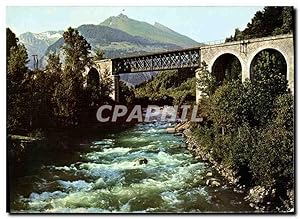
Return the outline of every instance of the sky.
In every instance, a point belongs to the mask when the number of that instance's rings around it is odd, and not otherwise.
[[[66,6],[8,6],[6,9],[6,24],[12,31],[18,35],[28,31],[35,33],[52,30],[66,30],[69,26],[77,27],[83,24],[99,24],[107,18],[111,16],[116,16],[122,13],[133,19],[147,22],[153,24],[156,22],[160,23],[199,42],[205,42],[224,39],[233,34],[235,28],[244,29],[254,15],[256,11],[264,9],[261,7],[197,7],[177,7],[173,6],[165,7],[122,7],[72,6],[74,7]]]

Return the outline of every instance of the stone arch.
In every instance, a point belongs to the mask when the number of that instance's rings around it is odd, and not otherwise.
[[[284,74],[286,79],[288,80],[288,71],[290,63],[289,62],[287,58],[288,57],[285,53],[284,51],[277,47],[265,46],[267,47],[260,48],[254,51],[249,58],[247,68],[249,73],[249,77],[252,81],[255,76],[253,70],[253,65],[256,60],[260,54],[261,54],[264,52],[268,52],[272,54],[277,53],[282,60],[285,64],[283,74]]]
[[[210,72],[212,72],[212,67],[216,60],[222,55],[226,53],[230,53],[238,58],[241,64],[242,68],[242,82],[250,78],[250,66],[253,59],[260,51],[267,49],[271,49],[278,50],[283,56],[285,60],[287,67],[287,75],[288,85],[293,94],[294,92],[294,61],[294,42],[292,33],[286,35],[282,35],[267,37],[245,40],[247,41],[238,41],[218,44],[210,45],[205,45],[200,47],[200,61],[206,63]],[[197,102],[200,98],[201,94],[197,88],[196,92],[197,98]]]
[[[231,52],[226,52],[220,54],[216,56],[215,57],[211,63],[210,67],[211,73],[215,75],[218,82],[222,82],[225,78],[226,77],[228,77],[228,79],[238,79],[242,80],[242,76],[243,64],[242,59],[237,55]]]
[[[100,81],[100,77],[99,73],[96,68],[92,67],[88,72],[87,77],[87,86],[95,87],[98,88],[99,86]]]
[[[248,67],[250,67],[250,65],[253,60],[257,54],[265,50],[274,50],[280,53],[284,58],[287,64],[289,64],[287,60],[288,60],[288,55],[285,51],[278,47],[270,46],[263,46],[265,47],[261,47],[255,50],[249,55],[248,60]]]

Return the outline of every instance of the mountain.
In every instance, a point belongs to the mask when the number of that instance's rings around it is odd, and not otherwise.
[[[119,15],[110,17],[100,24],[101,25],[121,30],[129,34],[134,36],[138,36],[153,40],[158,42],[165,43],[169,43],[177,45],[184,47],[198,45],[199,43],[195,41],[188,37],[178,33],[161,24],[157,23],[153,25],[146,22],[139,21],[129,18],[125,15],[121,14]]]
[[[28,67],[33,67],[33,62],[32,55],[38,55],[39,58],[43,57],[49,46],[51,45],[58,40],[58,39],[62,37],[63,31],[48,31],[46,32],[39,33],[35,33],[27,32],[22,34],[18,37],[20,41],[20,42],[24,44],[27,50],[29,59],[30,61],[28,65],[30,66]]]
[[[100,25],[83,25],[77,28],[81,34],[82,34],[91,45],[93,50],[98,49],[104,50],[106,57],[112,58],[119,57],[127,55],[132,55],[141,54],[147,52],[151,52],[164,50],[177,49],[181,47],[171,43],[167,43],[157,42],[150,39],[138,36],[134,36],[127,33],[121,30],[116,29]]]
[[[107,58],[111,58],[120,57],[128,55],[133,55],[142,54],[148,52],[153,52],[177,49],[199,45],[200,44],[186,36],[180,34],[161,24],[157,23],[153,25],[145,22],[134,20],[122,14],[110,17],[98,25],[86,24],[82,25],[77,28],[80,32],[92,46],[92,50],[100,49],[104,51]],[[60,39],[50,46],[45,53],[46,57],[51,52],[57,52],[63,43],[63,39]],[[42,63],[46,63],[44,59]]]
[[[92,56],[98,48],[99,49],[103,50],[106,58],[113,58],[131,55],[137,55],[145,53],[179,49],[198,45],[200,44],[186,36],[180,34],[161,24],[157,23],[153,25],[145,22],[134,20],[122,14],[110,17],[98,25],[88,24],[81,25],[77,28],[83,36],[92,46]],[[62,60],[64,59],[60,49],[64,42],[62,36],[64,31],[48,31],[41,33],[32,33],[28,32],[19,36],[20,42],[24,43],[25,47],[27,48],[30,61],[29,67],[33,67],[32,55],[34,54],[38,55],[40,67],[43,68],[46,63],[46,57],[51,53],[60,53]],[[149,75],[134,74],[130,76],[123,76],[125,81],[129,84],[136,85],[146,80],[151,79]]]
[[[82,25],[77,28],[80,33],[90,44],[92,48],[92,54],[98,49],[103,50],[106,58],[112,58],[124,56],[129,55],[133,55],[142,54],[148,52],[152,52],[166,50],[172,50],[182,48],[179,46],[174,44],[168,43],[163,43],[155,41],[138,36],[133,36],[123,31],[105,26],[99,25],[93,25],[89,24],[87,25]],[[46,49],[45,56],[46,56],[50,53],[57,52],[64,42],[62,37],[53,44]],[[46,64],[45,63],[45,58],[42,58],[42,63]]]
[[[157,72],[145,72],[138,74],[136,73],[120,74],[120,80],[124,81],[126,85],[130,87],[138,85],[146,81],[149,81],[153,79],[153,77],[157,75],[159,73]]]

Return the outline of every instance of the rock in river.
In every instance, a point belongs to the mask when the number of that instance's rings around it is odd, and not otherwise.
[[[140,165],[149,163],[147,162],[149,161],[145,158],[140,158],[135,161]]]
[[[212,178],[210,179],[209,179],[206,181],[206,185],[214,187],[218,187],[222,185],[221,184],[218,179]]]
[[[168,133],[175,133],[176,132],[175,128],[167,128],[166,131]]]
[[[212,177],[213,173],[212,175],[212,172],[207,172],[206,176],[208,177]]]

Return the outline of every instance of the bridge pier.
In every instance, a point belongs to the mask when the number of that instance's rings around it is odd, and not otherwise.
[[[287,75],[288,85],[293,95],[294,93],[294,77],[295,73],[294,64],[295,63],[294,56],[294,47],[292,45],[286,46],[290,48],[286,50],[287,56],[285,57],[287,64]]]
[[[111,80],[112,84],[112,91],[109,96],[114,100],[114,101],[119,102],[119,94],[120,90],[119,87],[120,76],[116,74],[114,76],[113,72],[112,67],[113,69],[113,64],[111,59],[104,59],[106,60],[102,60],[96,61],[97,68],[100,76],[100,80]]]

